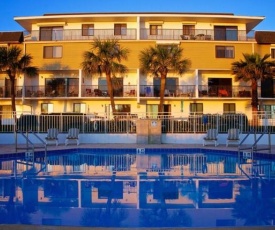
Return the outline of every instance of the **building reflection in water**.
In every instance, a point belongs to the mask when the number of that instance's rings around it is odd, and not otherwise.
[[[241,168],[237,157],[228,155],[182,154],[112,154],[67,154],[47,157],[46,162],[43,156],[13,159],[2,159],[1,163],[0,196],[0,224],[60,225],[69,226],[120,227],[213,227],[218,226],[269,225],[273,224],[275,209],[275,181],[272,177],[274,166],[274,159],[254,158],[251,165],[251,159],[242,159]],[[255,164],[261,166],[255,168]]]

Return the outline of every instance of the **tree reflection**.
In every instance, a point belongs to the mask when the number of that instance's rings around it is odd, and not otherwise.
[[[141,227],[190,227],[192,223],[190,217],[184,210],[180,209],[181,210],[172,211],[168,213],[167,210],[160,207],[161,208],[156,208],[152,210],[142,210],[140,213],[140,223]]]
[[[121,204],[119,202],[115,200],[110,206],[105,209],[101,208],[97,209],[86,209],[82,217],[81,223],[83,226],[98,227],[119,227],[121,226],[121,222],[125,220],[128,217],[127,212],[125,209],[121,208]]]
[[[253,180],[251,186],[252,184],[251,188],[247,187],[240,187],[240,194],[236,196],[236,201],[233,207],[232,214],[235,218],[242,219],[245,221],[244,225],[251,226],[270,225],[273,215],[275,211],[275,203],[272,197],[272,195],[268,195],[264,193],[260,197],[258,191],[257,180]],[[262,181],[262,184],[267,182]]]

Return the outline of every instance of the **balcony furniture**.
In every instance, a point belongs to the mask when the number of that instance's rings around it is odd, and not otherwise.
[[[148,96],[152,96],[151,93],[152,95],[151,88],[152,87],[147,86],[149,87],[145,87],[145,94],[148,98]]]
[[[172,95],[168,89],[165,89],[164,96],[168,96],[168,97],[172,96]]]
[[[70,144],[68,143],[71,142],[76,142],[77,145],[79,145],[79,129],[77,128],[70,128],[66,137],[65,144],[66,145]]]
[[[225,89],[219,89],[218,92],[218,96],[221,97],[228,97],[229,95],[227,90]]]
[[[102,93],[102,91],[98,89],[94,89],[94,92],[95,96],[103,96]]]
[[[57,92],[54,90],[52,90],[52,92],[50,94],[51,97],[53,97],[57,96]]]
[[[92,96],[92,92],[90,88],[87,88],[86,91],[86,96]]]
[[[68,96],[73,97],[77,97],[78,96],[78,92],[77,92],[73,90],[69,92]]]
[[[208,94],[207,90],[203,90],[199,91],[199,96],[207,96]]]
[[[48,128],[47,135],[45,138],[46,142],[46,146],[47,145],[52,142],[53,142],[57,145],[55,146],[58,146],[58,133],[59,133],[57,128],[50,128],[49,130]]]
[[[125,92],[125,96],[135,96],[136,95],[135,90],[132,90]]]
[[[16,96],[18,97],[22,97],[22,89],[18,90],[17,89]],[[0,93],[1,97],[2,96],[4,95]]]
[[[205,35],[205,40],[211,40],[211,35]]]
[[[234,143],[238,145],[240,140],[239,133],[240,135],[240,133],[239,129],[233,128],[232,129],[228,129],[228,135],[226,143],[226,147],[228,147],[229,143]]]
[[[196,40],[205,40],[205,35],[203,34],[197,34],[195,37]]]
[[[211,128],[213,129],[208,129],[206,135],[203,139],[203,146],[205,146],[209,143],[214,143],[215,147],[216,146],[220,145],[218,143],[218,130],[216,129]]]
[[[40,90],[38,90],[36,94],[37,94],[37,97],[43,97],[44,95],[44,93]]]
[[[184,40],[195,40],[196,39],[194,35],[190,34],[191,35],[180,35],[181,39]]]
[[[218,95],[216,87],[209,87],[208,96],[213,97],[217,97]]]

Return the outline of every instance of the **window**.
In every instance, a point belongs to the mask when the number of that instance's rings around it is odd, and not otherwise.
[[[236,112],[236,108],[235,103],[224,103],[223,106],[223,113],[235,113]]]
[[[203,103],[191,103],[190,106],[190,114],[192,115],[203,114]]]
[[[78,91],[79,81],[77,78],[47,78],[46,80],[45,78],[46,92],[46,96],[56,97],[58,96],[62,97],[67,96],[76,96],[78,95]]]
[[[83,24],[82,27],[82,36],[94,36],[94,24]]]
[[[114,24],[114,35],[127,35],[127,24]]]
[[[41,106],[41,113],[52,113],[53,111],[53,104],[49,103],[42,103]]]
[[[217,40],[224,40],[237,41],[238,39],[238,28],[235,26],[215,26],[214,29],[214,39]]]
[[[216,58],[234,58],[234,47],[230,46],[216,46]]]
[[[73,106],[73,112],[78,113],[85,113],[86,111],[86,104],[82,103],[74,103]]]
[[[158,111],[159,105],[151,104],[147,104],[146,107],[146,113],[149,118],[157,118],[158,116]]]
[[[62,56],[62,47],[60,46],[44,46],[44,50],[43,57],[46,58],[61,58]]]
[[[183,35],[195,35],[195,25],[183,25],[182,29],[183,27]]]
[[[150,25],[150,35],[161,35],[162,33],[162,25]]]
[[[274,59],[275,59],[275,48],[271,48],[271,58]]]
[[[115,106],[117,113],[121,113],[122,115],[128,113],[130,113],[131,109],[131,106],[128,104],[116,104]]]
[[[274,118],[275,116],[275,105],[263,105],[263,110],[266,114],[268,119],[269,118]]]
[[[40,41],[44,41],[59,40],[63,40],[63,27],[41,27],[40,30]]]

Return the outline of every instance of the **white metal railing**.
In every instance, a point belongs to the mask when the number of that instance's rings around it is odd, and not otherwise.
[[[129,113],[119,113],[115,115],[104,113],[63,113],[41,114],[33,114],[22,112],[18,112],[14,117],[11,112],[7,113],[1,112],[1,118],[0,133],[12,133],[16,130],[19,130],[23,132],[31,131],[37,133],[46,133],[49,128],[58,128],[59,132],[63,133],[67,133],[70,128],[79,128],[81,133],[136,133],[136,122],[141,119],[160,120],[162,121],[162,133],[200,133],[205,132],[209,128],[217,128],[220,133],[227,133],[228,129],[233,128],[239,128],[241,133],[248,133],[252,128],[257,133],[261,133],[266,132],[275,133],[275,117],[274,113],[260,112],[256,114],[249,115],[241,113],[226,113],[206,114],[194,113],[190,114],[178,113],[169,114],[165,113],[161,114],[155,113],[137,113],[133,114]]]

